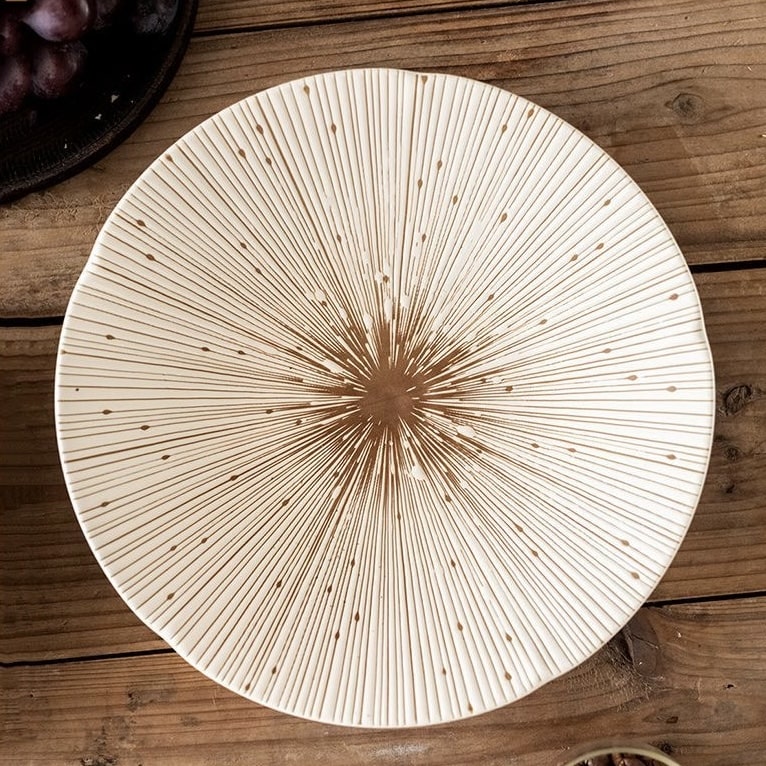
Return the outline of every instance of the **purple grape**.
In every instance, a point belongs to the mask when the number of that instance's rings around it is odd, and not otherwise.
[[[23,31],[17,14],[9,9],[0,6],[0,56],[10,56],[14,55],[20,51],[23,43]]]
[[[34,0],[30,10],[25,14],[23,21],[43,39],[55,42],[61,42],[79,39],[91,26],[93,15],[93,10],[89,0]]]
[[[47,99],[53,99],[58,98],[69,93],[76,84],[79,75],[84,69],[87,56],[87,51],[82,41],[75,41],[60,43],[42,41],[35,48],[32,66],[32,88],[35,95]]]
[[[134,29],[138,34],[145,35],[163,34],[170,27],[177,13],[178,7],[178,0],[136,0],[134,9],[131,19]]]
[[[0,114],[10,113],[17,110],[30,90],[31,82],[31,74],[28,60],[22,55],[0,58]]]

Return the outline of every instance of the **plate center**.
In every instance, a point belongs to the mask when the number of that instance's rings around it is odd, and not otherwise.
[[[422,385],[414,376],[394,367],[383,367],[374,371],[363,383],[364,393],[358,402],[360,414],[366,419],[379,426],[395,427],[401,422],[410,422],[422,393]]]

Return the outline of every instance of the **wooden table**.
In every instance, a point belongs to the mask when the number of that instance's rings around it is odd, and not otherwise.
[[[553,0],[538,3],[459,0],[369,0],[347,5],[339,0],[201,0],[194,38],[174,82],[158,107],[132,137],[97,164],[64,183],[0,208],[2,380],[1,463],[2,632],[0,647],[3,698],[1,760],[4,764],[73,764],[80,766],[292,764],[559,764],[579,743],[618,734],[658,745],[688,766],[766,764],[766,194],[766,5],[763,0]],[[716,368],[718,411],[712,463],[697,514],[677,558],[651,598],[623,632],[576,670],[509,707],[452,725],[405,731],[353,730],[305,722],[249,703],[201,676],[136,619],[112,589],[81,535],[64,487],[54,437],[52,394],[57,339],[68,298],[106,215],[140,171],[168,145],[212,113],[258,90],[305,74],[357,66],[385,66],[456,73],[504,87],[543,105],[585,132],[629,171],[664,216],[687,258],[701,295]]]

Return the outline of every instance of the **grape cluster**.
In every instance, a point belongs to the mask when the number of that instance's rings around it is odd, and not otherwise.
[[[89,41],[92,37],[118,25],[135,35],[158,35],[168,30],[176,14],[179,0],[32,0],[25,2],[4,2],[0,0],[0,115],[16,111],[28,98],[55,99],[70,93],[85,74]]]

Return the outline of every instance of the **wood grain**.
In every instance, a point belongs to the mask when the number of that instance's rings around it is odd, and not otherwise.
[[[202,0],[199,5],[196,27],[197,32],[213,33],[227,30],[268,28],[371,17],[378,18],[404,14],[441,11],[456,9],[465,10],[494,6],[525,3],[533,0],[367,0],[351,3],[345,0],[218,0],[214,2]]]
[[[440,13],[389,19],[385,24],[369,20],[197,38],[192,44],[174,82],[163,101],[130,140],[93,167],[55,187],[0,209],[0,267],[7,286],[0,300],[0,315],[7,317],[60,316],[101,224],[134,178],[171,143],[209,115],[253,92],[308,73],[348,67],[385,66],[444,71],[490,82],[530,98],[553,111],[592,137],[632,174],[660,211],[692,263],[763,259],[766,248],[766,198],[762,193],[766,164],[766,96],[764,59],[766,19],[761,0],[739,0],[725,5],[713,0],[614,0],[515,6],[459,13]]]
[[[5,510],[0,521],[0,549],[4,594],[0,659],[5,661],[34,660],[107,654],[166,646],[130,612],[103,575],[81,533],[65,491],[59,467],[54,427],[52,393],[58,326],[0,329],[4,370],[0,384],[2,410],[8,415],[0,424],[0,502]],[[700,505],[683,546],[652,598],[662,600],[766,590],[766,418],[766,268],[697,275],[716,368],[719,407],[712,461]]]
[[[766,598],[716,603],[643,609],[620,635],[582,666],[510,706],[459,723],[421,729],[379,731],[333,727],[296,719],[255,705],[212,683],[174,654],[5,669],[5,740],[0,747],[0,758],[9,763],[170,766],[312,764],[462,764],[534,766],[561,764],[575,755],[576,747],[594,739],[617,736],[658,745],[689,766],[737,766],[760,763],[766,744],[766,644],[762,628],[766,615]]]

